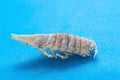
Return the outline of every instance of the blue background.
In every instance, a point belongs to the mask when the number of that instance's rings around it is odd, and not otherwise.
[[[70,80],[119,80],[120,78],[120,31],[120,0],[1,0],[0,3],[0,80],[63,80],[61,79]],[[70,58],[66,60],[56,59],[50,59],[44,56],[39,54],[39,52],[35,49],[15,41],[11,40],[10,34],[12,33],[21,34],[25,34],[52,33],[67,33],[82,36],[89,38],[92,38],[97,43],[98,49],[98,54],[96,58],[94,59],[88,59],[82,58],[78,56],[70,57]]]

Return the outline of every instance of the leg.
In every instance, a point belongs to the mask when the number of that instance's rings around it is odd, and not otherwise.
[[[53,50],[54,49],[50,49],[52,55],[55,56],[55,54]]]
[[[86,57],[90,56],[89,52],[84,50],[81,50],[80,55],[80,56],[85,57]]]
[[[60,57],[62,59],[67,59],[69,57],[65,52],[65,55],[64,56],[57,53],[55,57],[58,58],[56,57]]]
[[[66,52],[65,54],[69,56],[72,56],[73,54],[74,53],[70,53]]]
[[[52,56],[55,56],[55,54],[53,50],[54,49],[50,49],[46,48],[46,52],[49,53],[49,49]]]
[[[50,58],[53,57],[55,57],[51,55],[39,48],[37,48],[40,53]]]

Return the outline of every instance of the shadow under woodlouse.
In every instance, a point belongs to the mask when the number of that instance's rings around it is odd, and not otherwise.
[[[44,57],[38,57],[34,59],[32,59],[28,61],[23,62],[16,65],[15,68],[18,70],[24,70],[22,71],[27,70],[42,70],[46,69],[53,70],[64,70],[70,68],[76,67],[77,66],[81,66],[88,63],[92,61],[95,61],[95,59],[88,57],[90,58],[84,58],[77,55],[73,56],[67,59],[59,59],[61,58],[57,59]]]

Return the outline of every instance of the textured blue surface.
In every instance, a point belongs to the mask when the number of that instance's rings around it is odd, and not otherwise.
[[[63,79],[68,80],[119,80],[120,78],[120,0],[1,0],[0,3],[0,80],[59,80]],[[39,52],[35,49],[25,45],[12,40],[11,41],[10,35],[11,33],[22,34],[51,33],[65,33],[63,32],[86,37],[94,39],[96,41],[98,48],[98,54],[95,60],[91,59],[86,59],[76,56],[70,58],[66,60],[57,59],[57,60],[53,59],[49,59],[39,54]]]

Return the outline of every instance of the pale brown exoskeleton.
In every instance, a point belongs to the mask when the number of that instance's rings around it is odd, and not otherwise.
[[[43,34],[27,35],[21,35],[11,34],[12,38],[13,39],[28,45],[32,46],[36,48],[40,51],[40,53],[47,56],[48,57],[55,57],[55,58],[59,57],[63,59],[65,59],[69,57],[71,55],[77,54],[83,57],[91,56],[90,52],[93,51],[94,51],[93,57],[95,57],[95,56],[97,52],[97,48],[96,43],[92,40],[82,37],[76,36],[69,34]],[[57,50],[65,53],[63,54],[65,55],[62,55],[58,53],[55,52],[55,50]],[[42,48],[44,48],[47,50],[42,50]],[[49,49],[50,53],[49,55],[48,51]]]

